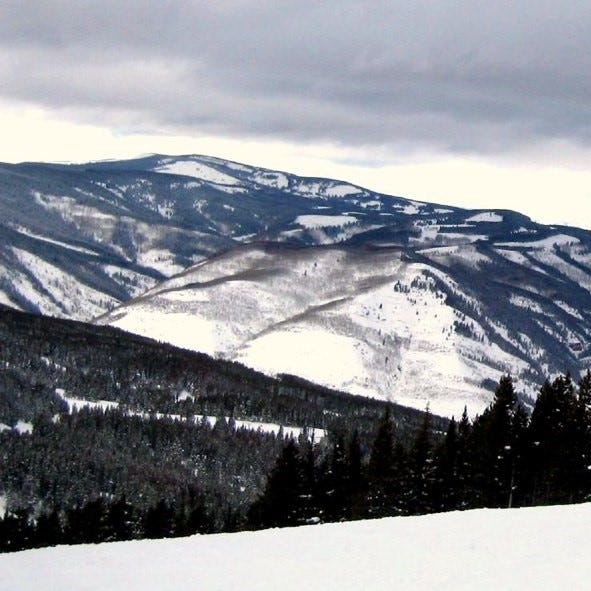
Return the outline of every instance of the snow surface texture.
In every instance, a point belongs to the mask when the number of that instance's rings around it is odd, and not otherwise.
[[[482,510],[271,530],[170,539],[59,547],[0,555],[1,588],[22,591],[153,591],[278,591],[324,590],[353,591],[435,591],[519,591],[588,590],[591,579],[591,543],[588,533],[591,505],[578,505],[506,510]]]

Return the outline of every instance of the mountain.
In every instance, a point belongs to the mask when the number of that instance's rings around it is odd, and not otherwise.
[[[483,509],[413,517],[394,518],[262,531],[168,539],[57,547],[0,555],[0,566],[5,588],[26,591],[84,588],[89,591],[108,589],[125,589],[129,591],[187,591],[195,589],[259,591],[297,591],[303,588],[347,591],[405,589],[416,591],[523,590],[587,589],[591,571],[588,558],[591,547],[588,533],[591,505],[577,505],[505,510]]]
[[[466,404],[471,412],[480,411],[490,401],[492,389],[503,372],[512,372],[526,402],[547,375],[569,370],[576,376],[588,366],[591,355],[591,233],[581,229],[537,224],[517,212],[498,210],[467,210],[382,195],[341,181],[304,178],[209,157],[153,155],[138,159],[73,165],[27,164],[0,166],[0,301],[23,310],[86,320],[101,315],[100,321],[186,347],[241,361],[268,373],[293,373],[330,387],[397,401],[423,409],[428,401],[433,412],[458,415]]]
[[[387,226],[395,239],[406,239],[416,214],[456,211],[377,194],[344,182],[300,177],[204,156],[169,157],[155,155],[133,160],[98,162],[83,164],[0,164],[0,302],[24,310],[86,321],[141,293],[166,278],[211,255],[250,241],[287,241],[294,244],[335,243],[360,233],[375,232]]]
[[[545,228],[526,232],[503,228],[503,222],[490,222],[490,214],[471,215],[472,221],[459,224],[455,245],[439,246],[411,242],[408,246],[390,246],[347,244],[335,246],[301,247],[273,244],[246,245],[207,260],[166,281],[98,320],[124,329],[231,360],[236,360],[271,374],[293,373],[320,384],[359,394],[376,396],[421,409],[428,403],[435,414],[460,415],[465,404],[470,412],[479,412],[489,403],[494,386],[504,371],[517,378],[517,390],[530,397],[549,374],[569,370],[577,376],[590,362],[591,322],[591,242],[587,233],[578,230]],[[489,228],[494,223],[500,227],[494,235]]]

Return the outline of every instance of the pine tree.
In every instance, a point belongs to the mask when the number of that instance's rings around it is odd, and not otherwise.
[[[58,510],[54,508],[51,512],[43,513],[39,516],[35,529],[34,542],[34,547],[42,547],[53,546],[61,543],[63,538],[63,530]]]
[[[420,514],[432,511],[432,502],[434,471],[432,452],[431,435],[431,416],[428,406],[424,415],[423,423],[417,434],[410,453],[409,462],[410,473],[409,476],[409,485],[408,508],[411,514]]]
[[[476,496],[475,500],[477,505],[493,507],[507,507],[511,501],[515,465],[513,443],[514,443],[513,422],[517,405],[517,398],[515,394],[511,377],[506,375],[501,377],[492,403],[476,421],[473,427],[471,439],[472,453],[472,483]]]
[[[349,519],[357,519],[361,518],[366,510],[366,506],[367,484],[365,478],[362,461],[362,453],[358,430],[354,430],[349,443],[347,456],[348,474],[347,490],[349,513]]]
[[[457,505],[458,487],[458,438],[456,421],[453,416],[447,429],[445,438],[436,453],[435,459],[433,509],[436,511],[446,511],[455,509]]]
[[[467,408],[465,405],[457,430],[457,477],[456,500],[455,508],[460,509],[465,509],[474,505],[474,495],[472,491],[472,462],[474,455],[470,447],[472,439],[472,425],[468,417]]]
[[[577,403],[570,375],[557,377],[552,383],[546,381],[542,387],[533,410],[528,431],[528,439],[526,453],[527,476],[525,485],[529,504],[545,504],[555,502],[567,502],[573,498],[571,490],[573,486],[572,476],[574,467],[572,463],[573,453],[573,434],[576,430],[576,409]]]
[[[270,474],[262,497],[254,504],[249,513],[249,521],[251,526],[256,528],[283,527],[298,525],[302,524],[302,500],[301,496],[302,474],[302,467],[296,443],[291,438],[283,449]]]
[[[399,514],[402,513],[400,483],[400,467],[404,460],[403,450],[399,447],[395,452],[394,430],[390,415],[390,409],[387,407],[378,427],[371,451],[368,467],[368,490],[367,507],[369,516],[376,517],[381,517]]]

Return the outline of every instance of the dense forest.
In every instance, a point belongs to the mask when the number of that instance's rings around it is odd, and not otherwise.
[[[250,506],[263,492],[267,476],[287,439],[292,426],[305,442],[314,440],[315,453],[323,454],[329,439],[324,434],[358,428],[364,448],[369,448],[375,427],[384,413],[385,403],[329,390],[290,376],[272,378],[238,365],[112,329],[0,309],[0,511],[7,514],[2,527],[7,549],[20,547],[14,540],[34,537],[14,533],[49,521],[60,524],[60,540],[79,540],[81,536],[67,533],[86,506],[106,513],[123,503],[131,508],[134,536],[155,535],[144,522],[157,509],[175,513],[175,527],[162,530],[188,533],[184,523],[195,510],[201,515],[199,531],[220,531],[244,526]],[[399,432],[410,436],[421,426],[423,413],[391,404],[391,413]],[[448,420],[435,418],[433,432],[444,430]],[[264,422],[278,425],[274,431]],[[101,526],[104,537],[108,528]]]
[[[492,403],[483,414],[470,421],[465,411],[458,422],[394,405],[332,391],[286,375],[273,379],[234,363],[217,360],[112,329],[0,310],[1,363],[0,382],[0,511],[0,550],[5,551],[63,543],[95,542],[262,528],[484,507],[504,507],[585,501],[591,496],[591,373],[575,385],[568,374],[544,383],[531,413],[526,412],[518,400],[510,376],[501,378]],[[275,429],[263,428],[262,420],[278,424]],[[288,426],[298,427],[296,436],[289,435]]]
[[[365,455],[354,432],[347,442],[342,435],[333,440],[331,450],[318,464],[311,461],[311,449],[308,443],[298,446],[293,441],[286,445],[271,472],[264,493],[251,508],[249,518],[254,527],[286,526],[325,521],[418,514],[485,507],[496,508],[584,502],[591,498],[591,373],[587,372],[576,387],[568,374],[543,383],[532,412],[529,416],[516,398],[511,377],[502,377],[489,407],[472,421],[463,413],[459,422],[451,420],[444,438],[433,438],[429,414],[425,415],[423,426],[410,443],[399,437],[387,410],[379,425],[369,452]]]
[[[486,507],[510,507],[586,501],[591,497],[591,372],[575,386],[568,374],[544,383],[530,416],[517,401],[510,376],[501,378],[493,401],[483,414],[470,421],[465,412],[459,421],[451,420],[443,437],[432,429],[432,416],[425,412],[422,424],[411,439],[399,435],[388,406],[376,427],[371,444],[365,445],[357,430],[333,430],[318,443],[304,433],[297,439],[236,428],[231,422],[220,421],[213,427],[163,419],[123,416],[119,411],[85,410],[57,423],[55,430],[66,432],[73,446],[59,464],[69,466],[60,480],[48,468],[42,480],[64,504],[48,504],[43,512],[31,507],[9,512],[0,524],[0,550],[9,551],[60,543],[96,542],[299,525]],[[100,481],[100,494],[87,495],[88,480],[96,484],[95,476],[88,475],[96,465],[83,441],[98,437],[111,457],[129,458],[128,468],[144,472],[139,480],[133,473],[117,480],[106,470]],[[53,431],[52,424],[38,424],[30,435],[4,434],[3,449],[12,442],[13,462],[26,462],[38,452],[37,462],[57,456],[56,450],[47,450],[43,438]],[[259,495],[245,495],[247,480],[226,481],[221,463],[231,463],[234,474],[247,474],[239,464],[255,449],[264,454],[257,459],[268,466],[268,473],[261,478]],[[224,441],[225,456],[203,456],[203,469],[176,476],[183,456],[192,457],[214,440]],[[127,429],[127,446],[117,445],[116,431]],[[139,449],[157,458],[157,470],[147,456],[139,463]],[[27,481],[12,484],[25,494]],[[243,494],[242,503],[230,503],[230,497]],[[215,488],[215,473],[221,477]]]

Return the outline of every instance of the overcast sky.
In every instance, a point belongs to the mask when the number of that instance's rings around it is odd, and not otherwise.
[[[388,193],[463,206],[517,209],[541,221],[591,227],[591,8],[588,0],[498,0],[366,1],[328,0],[140,1],[3,0],[0,9],[0,160],[11,162],[26,160],[73,161],[134,156],[149,152],[209,154],[297,173],[341,178]]]

